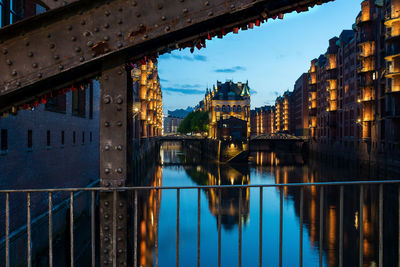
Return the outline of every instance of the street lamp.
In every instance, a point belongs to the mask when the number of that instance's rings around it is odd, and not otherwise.
[[[140,112],[141,104],[140,102],[134,102],[132,108],[133,117],[131,118],[135,118]]]

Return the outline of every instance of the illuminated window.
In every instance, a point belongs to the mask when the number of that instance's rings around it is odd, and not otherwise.
[[[237,107],[237,111],[240,112],[242,111],[242,109],[240,105],[238,106]]]

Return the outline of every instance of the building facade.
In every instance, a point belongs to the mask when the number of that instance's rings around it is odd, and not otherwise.
[[[361,4],[361,11],[355,19],[355,23],[352,30],[345,30],[337,37],[331,38],[326,52],[318,57],[312,60],[308,73],[301,76],[296,82],[293,93],[289,99],[289,132],[296,135],[309,136],[316,150],[335,151],[344,155],[352,155],[362,159],[380,158],[394,163],[399,158],[400,136],[400,0],[377,1],[373,0],[363,0]],[[276,99],[274,122],[275,127],[274,132],[286,131],[287,127],[286,114],[285,94]],[[260,127],[261,109],[257,108],[252,111],[252,135],[264,134],[263,127]]]
[[[207,89],[204,99],[199,104],[199,109],[203,111],[208,112],[210,124],[209,131],[209,137],[214,138],[218,138],[218,122],[221,120],[225,120],[233,117],[245,121],[247,125],[247,131],[246,138],[250,136],[250,89],[247,82],[245,83],[240,82],[236,83],[232,81],[228,81],[224,83],[217,81],[217,83],[212,90]]]

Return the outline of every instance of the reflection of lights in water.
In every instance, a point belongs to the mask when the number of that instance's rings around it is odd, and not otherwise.
[[[198,172],[201,172],[202,169],[200,165],[198,165],[196,169]]]
[[[232,142],[230,145],[231,150],[232,149],[234,148],[234,144]]]
[[[152,227],[154,224],[154,216],[152,210],[151,212],[151,221]]]
[[[359,217],[358,219],[359,215],[357,210],[355,213],[355,216],[354,221],[355,219],[354,225],[357,230],[358,230],[359,222]]]
[[[231,185],[235,184],[234,183],[234,178],[232,176],[230,179]]]

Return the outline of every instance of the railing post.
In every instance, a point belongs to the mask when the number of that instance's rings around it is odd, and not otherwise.
[[[132,180],[129,175],[131,174],[130,165],[132,146],[132,100],[131,79],[125,66],[119,66],[113,68],[104,70],[100,80],[101,87],[100,100],[100,181],[102,187],[113,188],[115,193],[109,192],[100,192],[100,262],[101,266],[126,266],[130,264],[130,259],[128,256],[128,240],[131,240],[128,227],[129,223],[128,211],[129,205],[127,193],[118,191],[118,188],[129,185]]]

